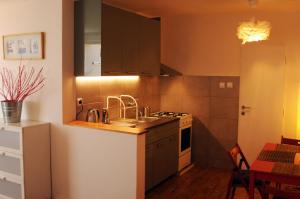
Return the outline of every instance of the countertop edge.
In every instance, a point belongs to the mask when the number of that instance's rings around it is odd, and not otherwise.
[[[165,119],[158,119],[157,122],[152,122],[147,125],[144,125],[144,127],[133,128],[129,127],[120,127],[106,124],[100,123],[94,123],[82,121],[75,120],[68,123],[65,123],[65,125],[76,127],[80,127],[92,129],[97,129],[106,131],[110,132],[127,134],[132,135],[140,135],[144,134],[148,132],[148,129],[152,128],[165,124],[178,120],[180,119],[178,118],[167,118]]]

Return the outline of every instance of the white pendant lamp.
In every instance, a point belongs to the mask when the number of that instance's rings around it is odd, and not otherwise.
[[[270,33],[271,29],[271,25],[270,22],[266,21],[261,21],[257,20],[256,22],[255,18],[252,18],[251,20],[243,22],[241,22],[237,29],[237,37],[242,40],[242,44],[244,44],[248,42],[256,42],[266,40],[269,38]],[[257,1],[258,0],[248,0],[250,7],[254,8],[255,6],[256,8]]]

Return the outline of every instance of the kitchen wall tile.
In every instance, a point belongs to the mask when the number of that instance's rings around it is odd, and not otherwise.
[[[239,77],[211,77],[210,80],[210,96],[213,97],[238,97],[239,95]],[[227,88],[227,82],[232,82],[233,84],[233,88]],[[220,88],[219,85],[220,81],[221,82],[225,83],[225,88]]]
[[[138,89],[137,91],[141,94],[146,95],[144,96],[149,96],[153,95],[152,88],[154,86],[153,83],[152,78],[142,77],[140,81],[140,84],[138,85]]]
[[[161,77],[160,84],[161,82],[161,88],[160,90],[162,95],[167,95],[165,94],[172,95],[177,95],[182,94],[183,90],[183,77],[181,76],[175,76],[173,77]]]
[[[150,81],[152,85],[151,88],[152,88],[152,92],[151,95],[154,96],[159,96],[160,94],[160,77],[155,77],[151,78],[151,81]],[[149,82],[148,80],[147,83]]]
[[[140,84],[141,86],[141,81],[137,82],[139,83],[134,82],[130,82],[131,81],[127,82],[123,82],[120,86],[119,90],[117,90],[117,94],[114,95],[118,95],[123,94],[134,96],[132,97],[137,97],[139,93],[138,87],[139,87]],[[112,88],[115,85],[111,85]]]
[[[212,118],[210,119],[209,128],[211,133],[215,136],[217,140],[219,140],[221,144],[225,149],[229,149],[231,146],[237,142],[237,120],[227,119]]]
[[[151,112],[156,112],[160,111],[160,105],[161,99],[160,101],[161,96],[159,95],[154,95],[150,97],[151,99],[150,104],[146,106],[150,106],[151,108]],[[158,99],[160,100],[157,100]]]
[[[198,117],[209,117],[210,113],[210,98],[208,97],[202,97],[192,96],[186,95],[188,96],[182,96],[182,111],[185,112],[190,113],[195,116]]]
[[[76,86],[77,94],[76,92],[77,97],[80,97],[84,99],[84,103],[89,103],[98,101],[98,97],[99,98],[101,94],[100,93],[100,85],[99,81],[89,80],[91,81],[78,81],[76,82]]]
[[[192,138],[192,161],[204,168],[208,166],[208,152],[209,144],[207,141],[207,137],[209,137],[210,133],[207,127],[202,121],[195,117],[193,119]]]
[[[216,118],[222,118],[237,119],[238,117],[238,111],[239,103],[238,98],[233,98],[215,97],[211,97],[210,104],[210,111],[211,117]]]
[[[209,127],[209,128],[211,132],[218,140],[222,140],[225,139],[228,134],[229,128],[228,119],[214,118],[210,118]]]
[[[216,142],[211,142],[210,144],[210,148],[209,152],[210,152],[208,156],[210,161],[210,167],[216,168],[231,169],[232,169],[232,163],[228,155],[228,153],[226,149],[216,140],[213,140]]]
[[[182,96],[179,94],[173,95],[167,94],[169,95],[161,95],[161,110],[163,111],[167,111],[182,112]]]
[[[183,87],[182,85],[183,91],[183,95],[189,95],[201,97],[209,97],[210,95],[210,82],[209,77],[195,76],[183,76]]]
[[[84,105],[83,104],[83,109],[81,113],[79,114],[78,115],[78,118],[76,119],[84,121],[86,120],[87,113],[89,109],[95,108],[99,110],[101,110],[103,106],[103,104],[101,103],[89,103]],[[77,113],[78,113],[81,111],[81,107],[77,107]]]

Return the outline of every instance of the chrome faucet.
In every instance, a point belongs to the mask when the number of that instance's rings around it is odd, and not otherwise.
[[[109,103],[110,99],[115,99],[120,101],[120,118],[122,118],[122,111],[121,107],[122,105],[124,110],[123,117],[125,120],[126,118],[126,114],[125,107],[126,107],[123,101],[120,97],[114,96],[107,96],[107,107],[106,109],[108,112],[109,108]]]
[[[126,107],[125,105],[124,112],[125,116],[126,114],[126,110],[131,108],[135,108],[136,110],[136,119],[137,121],[139,117],[138,115],[139,111],[138,110],[138,104],[136,100],[133,96],[129,95],[120,95],[120,99],[122,100],[122,98],[129,98],[134,102],[131,102],[127,103],[131,106]]]

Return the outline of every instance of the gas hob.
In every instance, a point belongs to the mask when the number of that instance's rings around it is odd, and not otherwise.
[[[156,113],[152,113],[151,116],[156,117],[180,117],[186,116],[190,115],[186,113],[172,112],[154,112]]]
[[[152,117],[161,117],[159,118],[168,117],[175,117],[180,119],[180,127],[190,125],[192,124],[192,115],[187,113],[173,112],[167,112],[164,111],[160,112],[156,112],[151,114]]]

